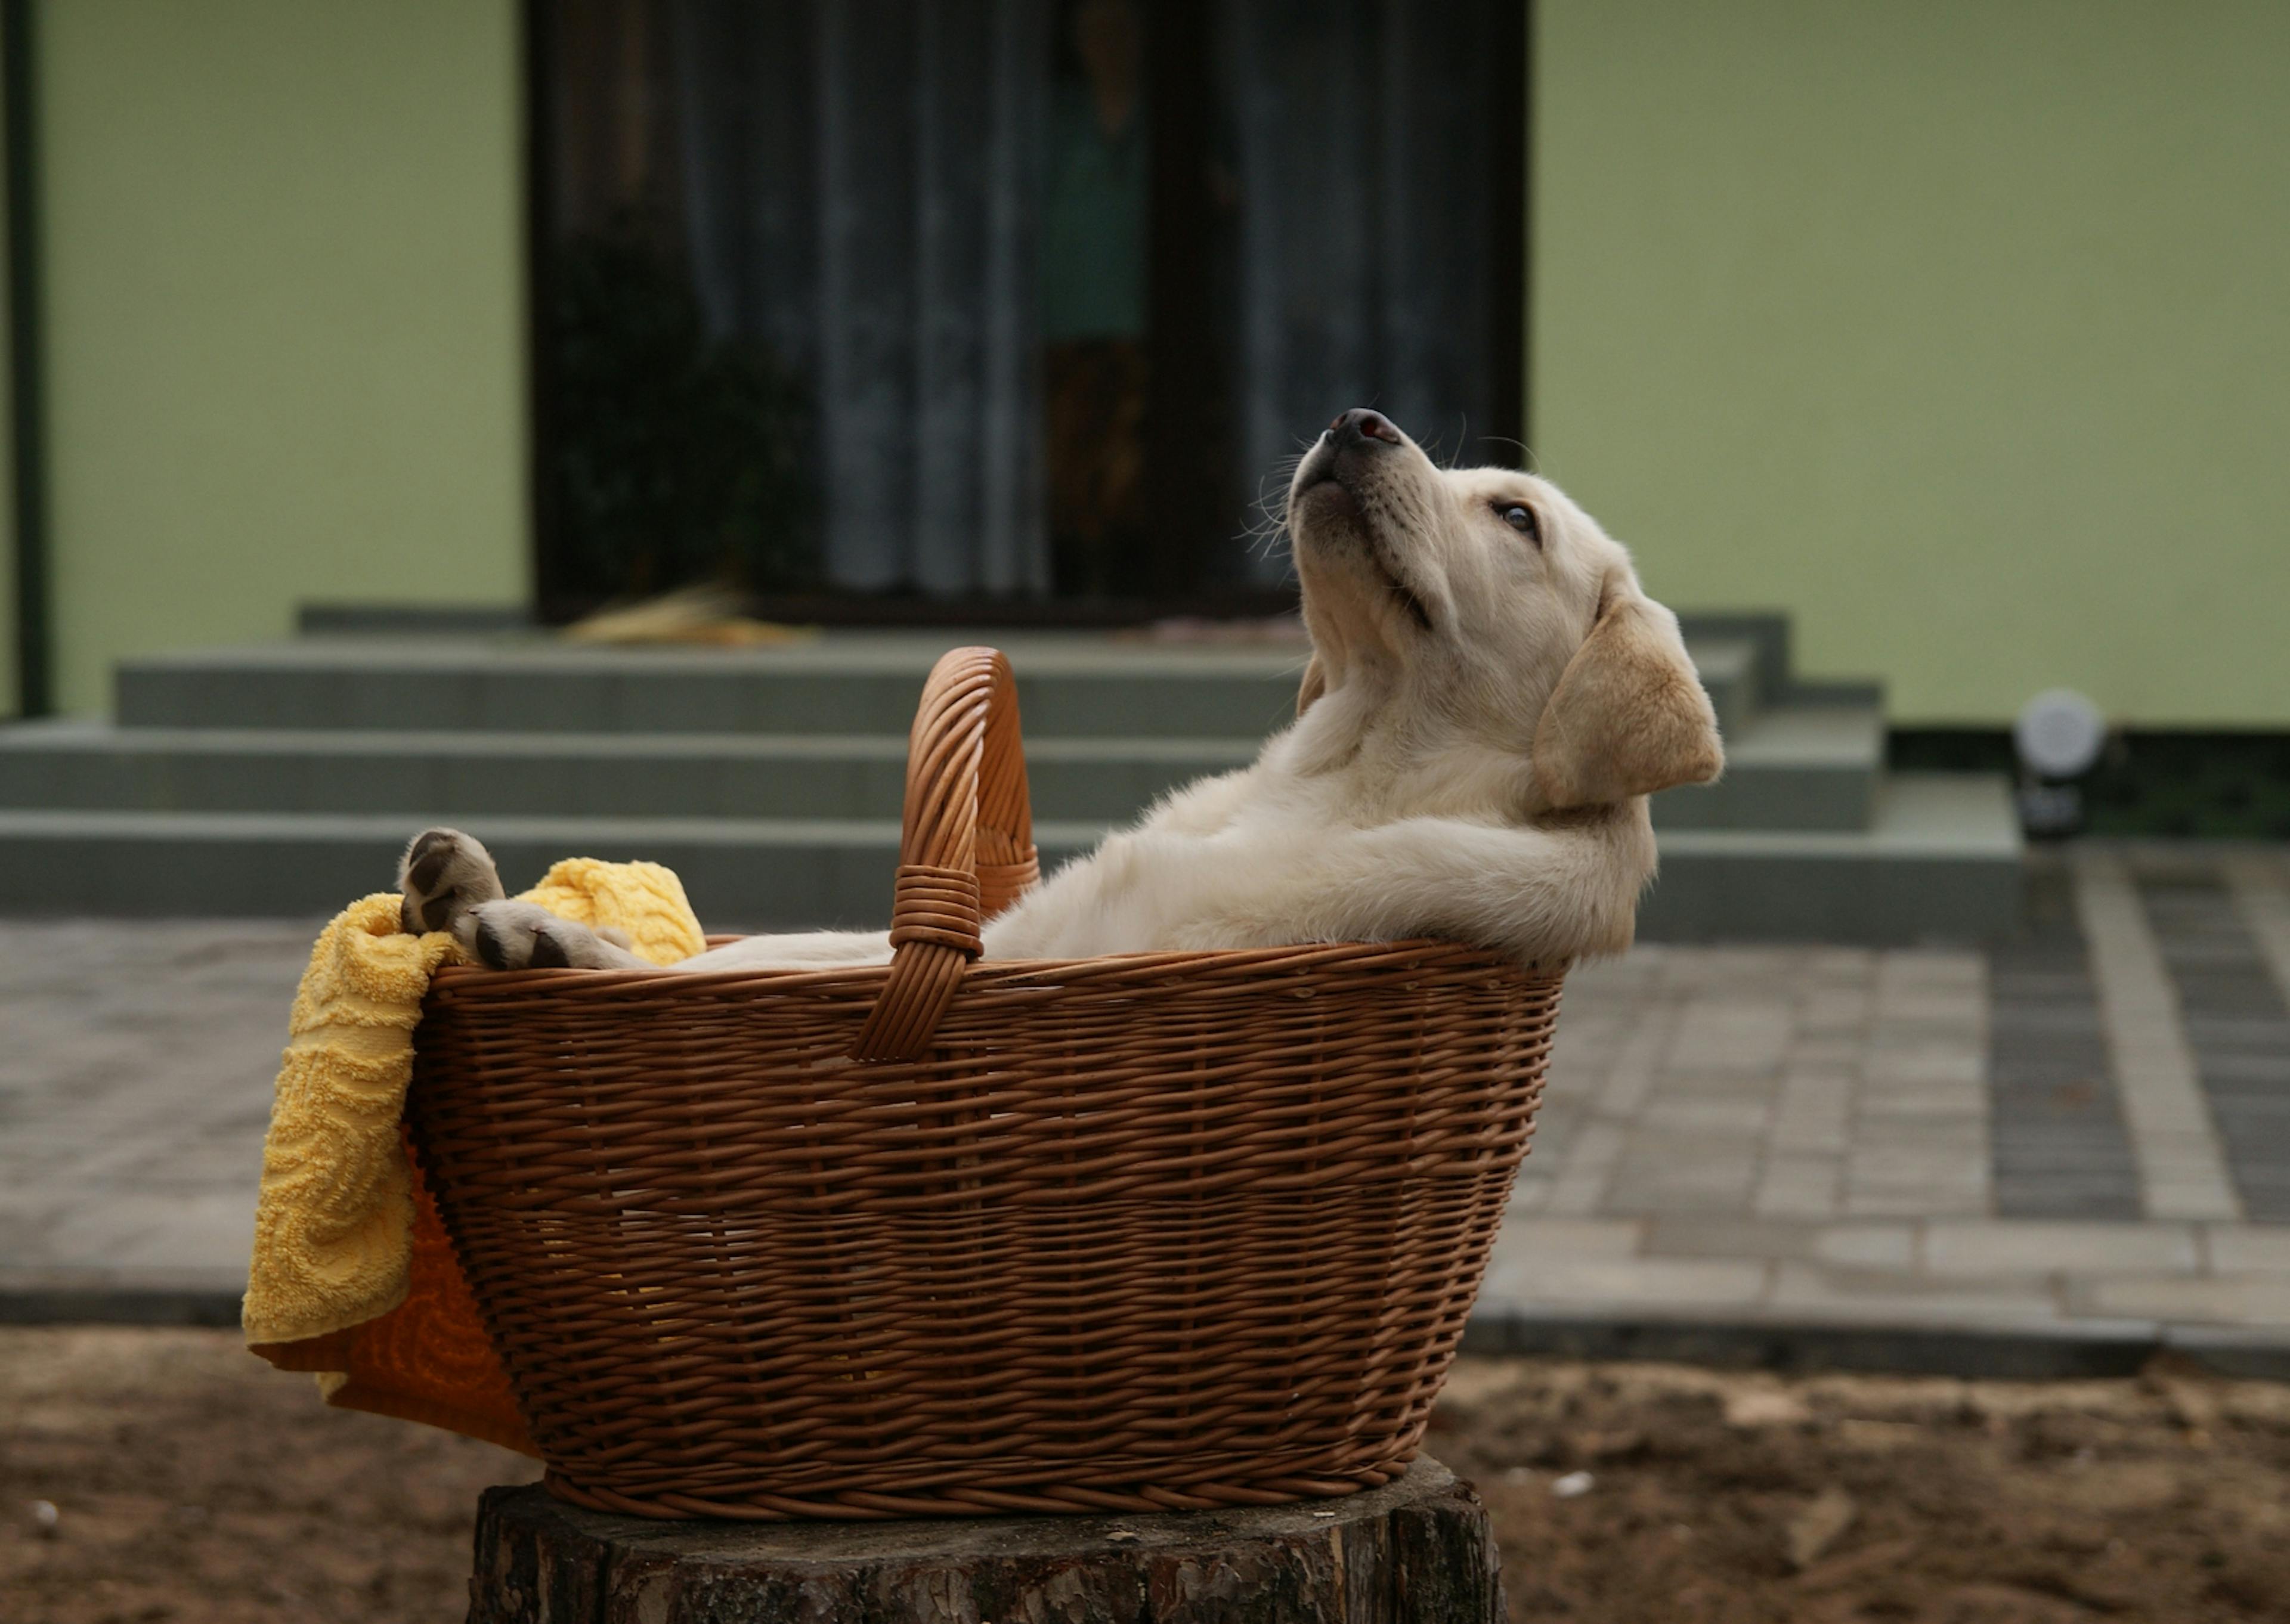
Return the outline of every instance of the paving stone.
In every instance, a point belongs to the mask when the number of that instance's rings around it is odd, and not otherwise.
[[[1846,1151],[1851,1144],[1850,1118],[1841,1115],[1831,1118],[1789,1117],[1775,1124],[1767,1140],[1769,1154],[1792,1158],[1806,1156],[1838,1156]]]
[[[1635,1178],[1619,1172],[1605,1193],[1602,1210],[1626,1214],[1728,1214],[1747,1212],[1755,1186],[1754,1177],[1747,1173],[1722,1180],[1683,1180],[1676,1179]]]
[[[1503,1258],[1543,1259],[1561,1258],[1612,1260],[1637,1256],[1641,1250],[1645,1225],[1635,1220],[1538,1218],[1506,1221],[1499,1240],[1497,1256]]]
[[[1904,1279],[1898,1270],[1785,1261],[1775,1264],[1768,1308],[1831,1319],[1847,1318],[1923,1325],[2055,1322],[2062,1316],[2059,1295],[2039,1281],[1982,1285],[1952,1283],[1945,1285]]]
[[[1648,1221],[1642,1249],[1647,1257],[1755,1257],[1905,1270],[1915,1268],[1918,1226],[1905,1222],[1808,1222],[1762,1218],[1661,1218]]]
[[[1958,1148],[1944,1143],[1935,1146],[1870,1143],[1858,1140],[1847,1159],[1847,1180],[1854,1184],[1941,1185],[1984,1180],[1985,1170],[1966,1167],[1966,1158]]]
[[[1541,1214],[1547,1204],[1554,1180],[1532,1173],[1523,1173],[1515,1184],[1506,1204],[1506,1223],[1514,1219]]]
[[[1811,1256],[1815,1228],[1806,1223],[1741,1216],[1685,1216],[1665,1215],[1650,1218],[1645,1223],[1643,1252],[1647,1257],[1736,1257],[1792,1258]]]
[[[1814,1233],[1812,1249],[1814,1259],[1826,1264],[1904,1270],[1914,1268],[1919,1244],[1919,1228],[1915,1223],[1838,1222],[1822,1226]]]
[[[2182,1028],[2196,1074],[2216,1116],[2223,1155],[2247,1213],[2254,1217],[2290,1216],[2290,1201],[2274,1193],[2290,1183],[2290,1139],[2238,1131],[2232,1108],[2274,1076],[2290,1076],[2282,1064],[2290,1054],[2290,1004],[2227,890],[2215,876],[2182,876],[2169,881],[2143,880],[2139,889],[2182,1014]]]
[[[1902,1044],[1872,1049],[1865,1066],[1864,1076],[1872,1093],[1895,1087],[1909,1088],[1934,1084],[1957,1084],[1975,1091],[1986,1079],[1986,1060],[1978,1050],[1961,1044]]]
[[[254,1228],[255,1180],[249,1178],[229,1188],[180,1191],[151,1203],[163,1210],[159,1220],[126,1242],[105,1252],[107,1263],[128,1270],[159,1272],[172,1268],[225,1268],[242,1279],[251,1257]]]
[[[2200,1226],[2208,1269],[2222,1275],[2268,1273],[2290,1275],[2290,1225],[2211,1224]]]
[[[1771,1071],[1780,1065],[1793,1036],[1793,1015],[1789,1004],[1778,1000],[1761,1001],[1700,999],[1686,1007],[1671,1038],[1667,1062],[1671,1068],[1701,1071]]]
[[[2102,1221],[2121,1220],[2120,1179],[2115,1175],[2085,1175],[2067,1173],[2049,1175],[2045,1183],[2040,1204],[2030,1204],[2035,1210],[2020,1210],[2012,1215],[2043,1220]],[[1990,1206],[1998,1212],[2004,1212],[2000,1178],[1998,1194]]]
[[[1496,1303],[1608,1305],[1623,1308],[1685,1310],[1743,1310],[1756,1306],[1766,1295],[1769,1266],[1764,1260],[1642,1259],[1603,1260],[1539,1258],[1508,1251],[1490,1265],[1483,1294]]]
[[[1811,991],[1802,999],[1798,1009],[1797,1028],[1799,1034],[1859,1033],[1870,1018],[1875,1003],[1872,993],[1861,987],[1830,987]]]
[[[2222,1052],[2198,1053],[2198,1063],[2202,1078],[2215,1098],[2225,1087],[2236,1084],[2259,1084],[2290,1089],[2290,1038],[2286,1038],[2281,1045],[2249,1053]]]
[[[1962,986],[1977,984],[1984,972],[1979,954],[1961,950],[1904,948],[1884,952],[1878,958],[1878,979],[1880,985]]]
[[[1986,1178],[1968,1172],[1942,1180],[1897,1181],[1852,1179],[1849,1170],[1843,1188],[1843,1212],[1846,1216],[1982,1217],[1991,1215],[1990,1184]]]
[[[1751,1203],[1753,1212],[1763,1217],[1817,1219],[1830,1217],[1838,1211],[1843,1179],[1842,1160],[1838,1157],[1791,1156],[1770,1159],[1758,1180]]]
[[[1986,1014],[1986,999],[1981,988],[1942,991],[1911,990],[1887,988],[1875,999],[1874,1011],[1879,1020],[1889,1023],[1928,1024],[1949,1031],[1980,1022]]]
[[[1973,1276],[2056,1270],[2142,1272],[2171,1269],[2195,1270],[2202,1260],[2192,1225],[2145,1222],[2089,1224],[2006,1220],[1974,1223],[1938,1219],[1925,1228],[1925,1266],[1933,1275],[1943,1276]]]
[[[2245,851],[2230,853],[2221,866],[2236,908],[2255,947],[2266,963],[2278,994],[2290,1001],[2290,868],[2278,853]]]
[[[1603,1116],[1627,1116],[1637,1113],[1656,1083],[1661,1056],[1669,1046],[1676,1016],[1662,1015],[1644,1022],[1623,1043],[1591,1103]]]
[[[1585,1124],[1571,1146],[1557,1148],[1560,1157],[1544,1209],[1555,1215],[1586,1215],[1596,1212],[1604,1196],[1615,1164],[1621,1155],[1626,1137],[1623,1127],[1608,1120],[1594,1120]]]
[[[1752,1139],[1761,1135],[1774,1109],[1771,1100],[1757,1099],[1707,1100],[1668,1091],[1647,1103],[1638,1116],[1643,1131],[1669,1134],[1689,1135],[1709,1134],[1733,1139]]]
[[[1983,1122],[1956,1117],[1894,1117],[1863,1115],[1854,1124],[1852,1150],[1855,1162],[1871,1170],[1913,1160],[1920,1169],[1984,1166],[1989,1159],[1989,1141]]]
[[[2061,1178],[2105,1179],[2118,1183],[2133,1176],[2128,1157],[2104,1143],[2083,1141],[2066,1132],[2054,1138],[2022,1141],[2017,1140],[1999,1141],[1993,1146],[1995,1165],[1999,1180],[2008,1172],[2023,1175],[2036,1184]],[[2028,1216],[2006,1212],[2002,1216]]]
[[[2068,1286],[2070,1307],[2075,1311],[2092,1315],[2254,1326],[2278,1326],[2290,1323],[2290,1278],[2275,1273],[2203,1276],[2168,1275],[2070,1278]]]
[[[2190,1004],[2182,1022],[2187,1036],[2198,1048],[2212,1046],[2278,1052],[2290,1041],[2290,1022],[2274,1011],[2271,981],[2261,981],[2254,972],[2246,990],[2234,1001],[2239,1007],[2234,1013],[2221,1012],[2215,1005]],[[2206,978],[2188,977],[2189,986],[2212,984],[2218,979],[2214,971]],[[2183,956],[2173,952],[2166,962],[2183,964]],[[2244,943],[2243,952],[2254,955],[2254,946]]]
[[[2216,1139],[2183,1026],[2182,1001],[2138,890],[2119,855],[2094,847],[2078,854],[2075,874],[2076,905],[2100,996],[2102,1022],[2129,1140],[2139,1160],[2143,1212],[2157,1218],[2229,1219],[2238,1216],[2241,1204]],[[2166,1172],[2158,1166],[2158,1153],[2167,1149],[2175,1165]]]
[[[1858,1104],[1865,1120],[1894,1117],[1961,1117],[1985,1122],[1990,1100],[1987,1092],[1975,1084],[1891,1084],[1872,1076]]]

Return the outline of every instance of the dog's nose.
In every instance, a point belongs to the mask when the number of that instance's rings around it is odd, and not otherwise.
[[[1352,437],[1371,437],[1393,444],[1402,444],[1402,434],[1389,420],[1371,409],[1355,408],[1341,413],[1330,425],[1328,434],[1339,444]]]

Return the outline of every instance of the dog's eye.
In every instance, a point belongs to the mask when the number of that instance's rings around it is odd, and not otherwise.
[[[1515,503],[1505,504],[1497,503],[1498,515],[1515,530],[1532,540],[1540,547],[1542,540],[1538,521],[1533,510],[1525,505]]]

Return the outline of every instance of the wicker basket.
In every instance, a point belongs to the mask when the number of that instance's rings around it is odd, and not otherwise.
[[[1560,972],[1528,973],[1477,949],[1429,941],[975,964],[979,917],[1007,903],[1035,875],[1022,756],[1007,660],[975,647],[949,653],[928,681],[912,738],[891,965],[825,972],[444,972],[420,1024],[410,1119],[427,1175],[558,1496],[588,1507],[653,1516],[848,1517],[1216,1507],[1344,1493],[1392,1479],[1412,1458],[1461,1333],[1529,1135],[1559,999]]]

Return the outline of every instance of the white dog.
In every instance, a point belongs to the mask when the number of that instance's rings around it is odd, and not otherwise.
[[[1632,940],[1637,903],[1656,865],[1646,796],[1669,786],[1713,780],[1723,764],[1715,717],[1669,610],[1644,596],[1624,548],[1548,481],[1503,468],[1442,469],[1378,413],[1345,412],[1301,461],[1288,495],[1287,517],[1313,649],[1293,724],[1268,741],[1253,765],[1188,786],[1025,895],[983,927],[986,956],[1015,959],[1439,936],[1546,964],[1621,951]],[[417,836],[400,869],[407,928],[451,929],[475,959],[492,966],[645,967],[621,945],[528,904],[507,900],[482,845],[450,829]],[[687,959],[678,969],[810,968],[888,962],[885,932],[757,936]]]

